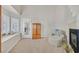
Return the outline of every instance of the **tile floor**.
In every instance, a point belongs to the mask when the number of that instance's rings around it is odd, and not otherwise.
[[[50,44],[48,41],[48,39],[40,39],[36,40],[30,39],[24,39],[20,40],[17,44],[10,52],[11,53],[65,53],[65,50],[61,47],[55,47],[55,46]]]

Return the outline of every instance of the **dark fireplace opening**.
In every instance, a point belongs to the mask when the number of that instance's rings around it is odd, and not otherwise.
[[[79,53],[79,29],[71,29],[70,28],[69,33],[70,44],[73,49],[75,53]]]

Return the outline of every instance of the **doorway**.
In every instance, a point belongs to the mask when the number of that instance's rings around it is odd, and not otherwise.
[[[41,39],[41,24],[39,23],[33,23],[32,34],[32,39]]]

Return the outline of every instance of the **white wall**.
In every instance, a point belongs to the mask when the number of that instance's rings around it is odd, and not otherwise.
[[[52,34],[50,32],[52,31],[50,31],[52,28],[54,24],[53,25],[53,21],[50,20],[54,20],[55,10],[55,6],[26,6],[25,9],[24,13],[23,11],[23,16],[27,18],[30,18],[32,21],[33,24],[36,20],[40,22],[41,24],[42,29],[41,27],[41,33],[42,37],[47,37]],[[51,26],[51,24],[52,24],[52,25]]]
[[[65,8],[65,17],[64,15],[65,19],[64,17],[65,26],[64,24],[63,28],[66,32],[68,44],[69,44],[69,29],[72,29],[70,28],[75,29],[77,25],[76,23],[77,23],[76,17],[74,17],[72,12],[70,8],[67,6]]]
[[[41,25],[41,37],[48,37],[49,35],[49,28],[50,30],[49,26],[50,27],[48,22],[46,20],[42,20],[38,19],[34,20],[29,18],[23,18],[22,16],[21,23],[21,31],[23,34],[23,38],[32,38],[32,23],[40,23]],[[28,23],[29,23],[30,27],[29,34],[27,35],[24,34],[24,29],[25,25],[23,24]]]
[[[48,25],[47,21],[40,21],[39,19],[39,22],[33,21],[34,20],[30,21],[27,20],[31,20],[26,18],[21,20],[24,22],[22,22],[22,26],[21,29],[23,30],[21,30],[23,34],[23,37],[26,38],[32,38],[32,23],[40,23],[41,25],[41,36],[43,37],[47,37],[49,35],[46,33],[50,32],[48,31],[49,27],[48,29]],[[24,24],[25,22],[29,23],[30,27],[29,34],[28,35],[24,35],[24,29],[25,25]]]
[[[66,21],[65,16],[65,7],[67,6],[27,6],[26,5],[25,10],[23,14],[23,16],[32,20],[32,23],[36,22],[34,21],[39,21],[40,22],[42,27],[41,32],[42,37],[47,37],[51,36],[53,29],[57,28],[60,29],[65,29],[62,27],[64,27],[66,23],[64,22]]]
[[[78,25],[77,20],[75,16],[72,15],[74,15],[74,11],[73,13],[72,10],[67,6],[26,6],[22,16],[27,17],[25,18],[29,18],[33,21],[31,22],[35,22],[37,20],[41,23],[42,27],[42,29],[41,33],[42,37],[50,37],[53,31],[53,29],[60,29],[65,31],[67,35],[67,39],[69,44],[69,29],[71,28],[75,28],[79,27],[79,26],[76,25]]]

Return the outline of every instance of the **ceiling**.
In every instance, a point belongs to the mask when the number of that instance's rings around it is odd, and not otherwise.
[[[12,7],[16,9],[16,11],[20,13],[21,15],[25,7],[24,5],[12,5]]]
[[[39,19],[43,21],[44,21],[44,20],[48,22],[48,23],[52,28],[52,23],[54,27],[55,26],[63,26],[62,24],[66,23],[67,22],[69,22],[69,19],[71,22],[70,18],[71,20],[72,15],[78,15],[79,13],[79,6],[69,5],[70,6],[66,5],[68,6],[64,5],[65,6],[61,5],[12,5],[22,16],[26,18],[30,18],[34,20],[35,19]],[[64,21],[65,21],[66,22],[64,22]],[[59,24],[60,24],[61,25],[59,25]]]
[[[68,7],[72,10],[70,11],[77,13],[75,14],[79,14],[79,5],[72,5]]]
[[[55,6],[55,5],[30,5],[30,6],[29,5],[12,5],[19,13],[22,13],[25,10],[26,12],[27,8],[29,8],[29,7],[35,7],[38,6],[37,9],[42,8],[42,7],[49,7],[49,10],[50,8],[54,7],[54,8],[57,7],[58,5]],[[68,6],[71,9],[71,11],[76,13],[79,14],[79,5],[70,5]],[[44,9],[44,8],[43,9]],[[42,9],[41,10],[42,10]]]
[[[27,17],[29,17],[34,18],[32,17],[37,18],[39,18],[46,17],[44,18],[48,17],[46,18],[51,17],[49,18],[56,16],[56,13],[61,12],[59,11],[63,11],[61,10],[63,6],[59,6],[51,5],[12,5],[18,12],[22,14],[22,16]]]

